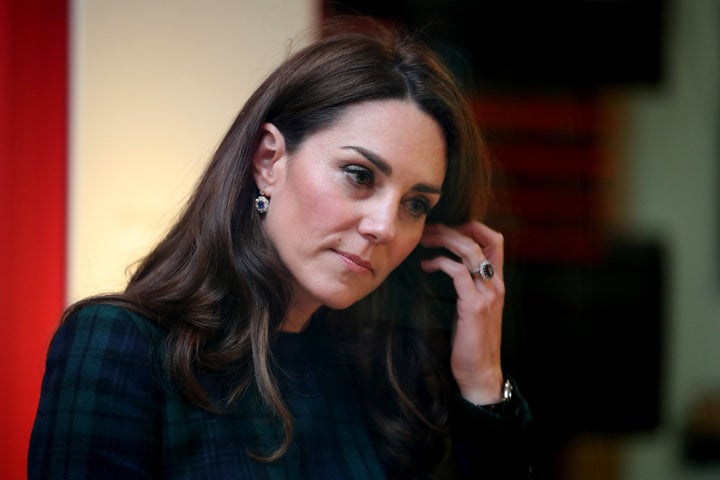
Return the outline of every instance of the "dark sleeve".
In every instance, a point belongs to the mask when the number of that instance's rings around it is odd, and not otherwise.
[[[28,479],[140,479],[159,478],[161,465],[159,419],[162,392],[152,366],[152,344],[158,335],[157,327],[138,315],[122,309],[106,305],[94,305],[77,311],[61,325],[52,340],[47,359],[40,401],[30,441],[28,461]]]
[[[514,480],[519,479],[526,480],[534,478],[532,470],[533,430],[533,422],[529,407],[514,383],[514,393],[511,402],[499,413],[486,408],[476,406],[466,401],[458,394],[454,400],[451,410],[450,426],[452,450],[455,466],[455,477],[462,479],[493,479]]]

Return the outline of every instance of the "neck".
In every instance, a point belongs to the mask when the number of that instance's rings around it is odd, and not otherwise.
[[[294,333],[298,333],[304,331],[310,321],[312,315],[320,306],[301,306],[291,303],[282,322],[279,327],[279,331]]]

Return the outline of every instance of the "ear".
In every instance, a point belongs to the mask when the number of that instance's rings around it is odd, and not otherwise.
[[[261,128],[261,137],[253,157],[253,174],[257,187],[270,197],[274,186],[276,184],[284,168],[286,154],[284,137],[280,131],[271,123],[265,123]]]

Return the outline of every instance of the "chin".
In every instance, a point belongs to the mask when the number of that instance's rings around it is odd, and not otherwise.
[[[323,305],[334,310],[342,310],[346,309],[350,307],[359,301],[363,299],[372,293],[375,289],[374,288],[371,290],[360,294],[352,295],[339,295],[329,296],[332,298],[326,298],[327,301],[323,302]]]
[[[338,301],[337,299],[330,301],[322,303],[327,307],[334,310],[342,310],[346,309],[350,307],[361,298],[356,298],[351,300],[342,300]]]

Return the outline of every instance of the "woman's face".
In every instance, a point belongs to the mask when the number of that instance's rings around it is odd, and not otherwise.
[[[308,137],[292,155],[286,153],[282,137],[271,124],[266,132],[255,160],[257,185],[272,199],[264,221],[264,228],[291,274],[293,291],[289,313],[305,320],[321,305],[337,309],[346,308],[372,291],[409,255],[421,239],[427,211],[438,202],[446,167],[445,141],[440,126],[412,102],[396,100],[366,102],[348,107],[340,119],[331,126]]]

